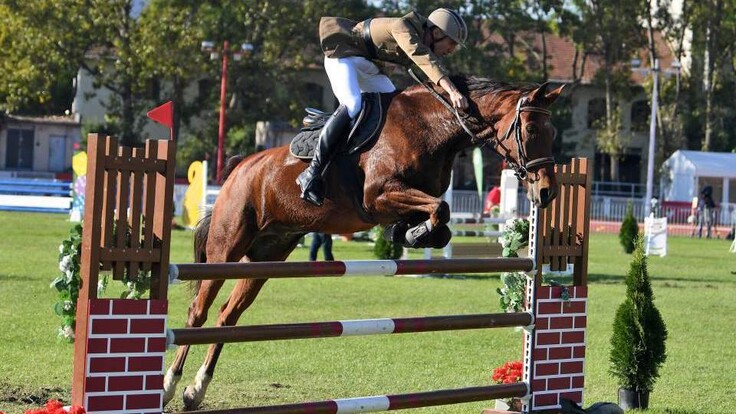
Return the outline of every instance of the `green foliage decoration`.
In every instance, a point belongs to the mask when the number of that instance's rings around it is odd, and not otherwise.
[[[384,230],[384,226],[375,226],[375,242],[373,251],[374,255],[377,259],[386,260],[399,259],[403,253],[403,248],[401,245],[393,243],[385,239],[383,235]]]
[[[525,293],[526,279],[526,274],[523,272],[504,272],[500,278],[503,286],[495,291],[499,296],[500,305],[502,310],[506,312],[519,312],[523,310]],[[518,257],[518,250],[527,246],[529,238],[529,221],[525,219],[511,219],[506,222],[503,238],[500,240],[503,246],[502,257]]]
[[[637,236],[630,268],[626,278],[626,298],[617,310],[613,325],[613,333],[611,338],[610,373],[617,381],[621,388],[642,392],[652,391],[655,382],[659,375],[659,369],[666,359],[666,349],[665,344],[668,334],[663,318],[653,302],[653,293],[648,274],[643,238]]]
[[[80,222],[72,227],[68,238],[63,240],[59,248],[59,270],[61,274],[52,281],[50,287],[58,291],[58,298],[53,310],[61,319],[61,324],[57,336],[59,340],[73,343],[76,320],[77,301],[81,284],[81,250],[83,226]],[[150,272],[139,271],[135,277],[125,274],[122,281],[125,287],[120,297],[128,299],[140,299],[150,289]],[[108,275],[102,275],[97,285],[98,295],[102,295],[108,286]]]
[[[623,219],[619,233],[619,240],[624,249],[627,254],[631,254],[635,248],[635,240],[639,232],[638,224],[634,215],[633,214],[633,209],[631,201],[629,201],[624,219]]]

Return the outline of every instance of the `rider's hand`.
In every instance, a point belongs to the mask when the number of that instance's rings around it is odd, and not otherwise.
[[[458,110],[466,110],[468,107],[468,101],[466,97],[456,90],[450,93],[450,99],[454,107]]]
[[[461,94],[457,88],[447,76],[444,77],[439,80],[439,86],[441,87],[449,94],[450,100],[454,108],[458,110],[464,110],[468,108],[468,100],[465,96]]]

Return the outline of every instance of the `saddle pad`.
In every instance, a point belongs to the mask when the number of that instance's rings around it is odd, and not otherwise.
[[[291,155],[300,159],[307,160],[311,160],[314,154],[314,150],[319,137],[320,129],[315,130],[303,130],[292,139],[290,146]]]
[[[352,155],[368,148],[377,138],[385,120],[385,108],[383,104],[381,94],[377,93],[363,93],[363,106],[345,144],[340,148],[339,152],[346,152]],[[310,122],[305,121],[305,126],[292,140],[290,146],[290,152],[293,156],[305,160],[311,160],[318,141],[320,131],[324,121],[328,118],[330,114],[322,113],[313,114],[308,110],[308,116],[304,119]]]

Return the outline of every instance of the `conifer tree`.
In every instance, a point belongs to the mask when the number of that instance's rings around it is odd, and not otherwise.
[[[665,344],[668,334],[663,318],[653,303],[653,294],[648,274],[643,238],[637,236],[630,269],[626,278],[626,298],[617,310],[614,321],[611,341],[610,370],[611,375],[616,378],[621,388],[641,392],[650,392],[659,374],[659,368],[665,362],[666,356]]]

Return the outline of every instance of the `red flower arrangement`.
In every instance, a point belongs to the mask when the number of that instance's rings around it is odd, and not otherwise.
[[[519,382],[521,381],[522,377],[523,364],[522,361],[510,361],[505,363],[501,366],[493,370],[492,378],[496,383],[501,384],[505,384]]]
[[[523,370],[523,365],[522,361],[509,361],[498,367],[493,370],[492,380],[498,384],[507,384],[519,382],[522,380]],[[498,402],[502,401],[505,406],[502,410],[517,411],[521,411],[522,407],[521,401],[517,398],[510,398],[512,399],[500,400],[497,401],[497,407],[499,409]]]
[[[71,406],[68,412],[64,408],[63,404],[56,400],[48,400],[44,408],[26,410],[24,414],[84,414],[85,412],[84,408],[80,406]],[[1,410],[0,414],[4,414]]]

